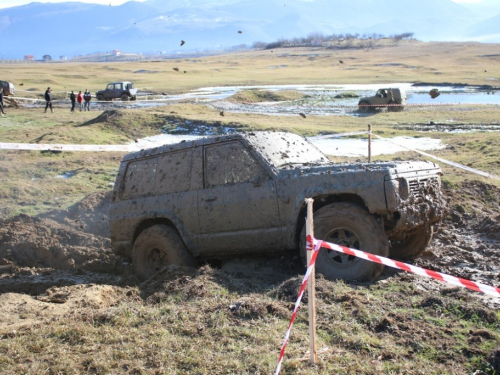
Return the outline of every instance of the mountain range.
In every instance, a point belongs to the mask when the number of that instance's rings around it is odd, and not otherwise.
[[[114,50],[131,53],[158,53],[198,52],[260,42],[270,43],[282,38],[305,37],[313,32],[326,35],[347,33],[392,35],[412,31],[415,38],[425,41],[448,41],[475,40],[485,42],[500,42],[500,7],[495,8],[491,0],[484,0],[485,5],[490,4],[488,16],[449,0],[426,0],[412,1],[390,0],[156,0],[149,0],[142,2],[131,1],[119,6],[109,6],[75,2],[53,3],[32,3],[22,6],[0,9],[0,59],[20,59],[27,55],[34,55],[37,60],[46,54],[58,59],[62,54],[69,57]],[[492,13],[492,9],[499,9],[498,14]],[[180,47],[181,40],[186,42]]]

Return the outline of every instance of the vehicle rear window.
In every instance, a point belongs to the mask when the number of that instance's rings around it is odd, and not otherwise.
[[[157,163],[157,158],[150,158],[148,159],[144,159],[131,162],[128,164],[124,180],[124,185],[121,195],[124,198],[128,198],[146,195],[151,193],[153,190],[155,179]]]

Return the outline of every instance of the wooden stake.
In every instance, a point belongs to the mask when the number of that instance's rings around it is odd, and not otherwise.
[[[308,287],[307,285],[308,295],[309,323],[310,345],[310,360],[312,365],[315,365],[317,361],[316,334],[316,321],[315,298],[315,268],[313,268],[309,278]],[[314,237],[313,220],[313,198],[306,198],[307,207],[306,228],[306,236]],[[310,262],[312,257],[312,251],[306,251],[307,255],[307,266]]]

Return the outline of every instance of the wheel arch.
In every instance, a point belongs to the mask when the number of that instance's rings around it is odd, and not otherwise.
[[[132,244],[136,242],[137,237],[145,230],[155,225],[165,225],[171,227],[177,231],[183,240],[185,242],[184,238],[175,225],[170,219],[164,218],[158,218],[154,219],[148,219],[144,220],[137,225],[134,232],[132,240]]]
[[[313,206],[313,213],[324,207],[333,203],[342,202],[352,203],[356,204],[364,209],[369,213],[369,210],[363,198],[358,195],[354,194],[344,193],[346,194],[329,195],[325,196],[321,196],[311,197],[314,199]],[[294,237],[296,246],[298,247],[300,240],[300,235],[303,228],[305,224],[305,219],[307,215],[307,206],[306,202],[303,202],[298,215],[296,222],[295,233]]]

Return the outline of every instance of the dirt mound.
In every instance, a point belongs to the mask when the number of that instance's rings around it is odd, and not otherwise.
[[[495,186],[476,181],[465,181],[458,187],[451,189],[445,189],[445,193],[450,202],[450,209],[449,214],[444,220],[423,258],[417,259],[416,263],[423,267],[471,280],[495,286],[500,286],[500,250],[497,242],[500,238],[500,189]]]
[[[95,124],[106,124],[110,123],[115,122],[122,119],[124,115],[123,111],[112,109],[114,110],[106,110],[101,114],[95,118],[86,122],[79,126],[87,126]]]
[[[114,270],[121,261],[111,252],[109,235],[108,208],[110,193],[96,193],[90,195],[68,210],[55,211],[36,217],[21,215],[0,222],[0,257],[20,267],[49,267],[63,270],[80,269],[96,272],[109,272]]]
[[[56,287],[48,289],[44,294],[34,298],[30,296],[22,294],[8,293],[0,294],[0,304],[2,307],[4,318],[0,320],[0,334],[15,335],[17,330],[46,322],[70,314],[79,314],[86,315],[90,309],[92,317],[98,315],[98,310],[106,309],[117,304],[121,301],[133,298],[134,294],[129,289],[106,285],[72,285],[74,286]]]

